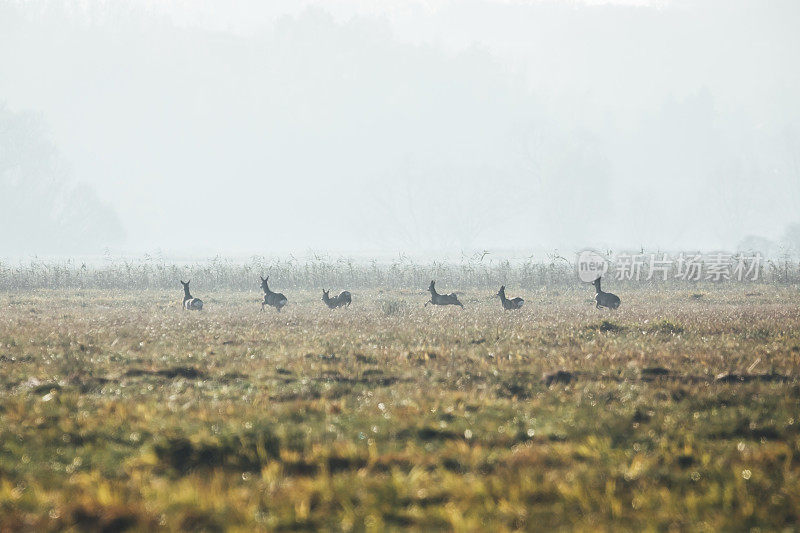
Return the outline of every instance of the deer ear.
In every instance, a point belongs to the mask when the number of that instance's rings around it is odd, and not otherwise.
[[[185,285],[186,283],[184,281],[180,280],[180,283]]]
[[[261,281],[264,281],[264,277],[260,275],[259,278],[260,276]]]

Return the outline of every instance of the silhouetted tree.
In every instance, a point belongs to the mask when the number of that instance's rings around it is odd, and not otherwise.
[[[68,169],[46,134],[41,122],[36,116],[28,113],[15,113],[0,104],[0,229],[0,254],[48,254],[97,252],[104,246],[117,243],[123,239],[124,232],[115,210],[98,199],[93,189],[83,184],[75,184],[70,181]]]

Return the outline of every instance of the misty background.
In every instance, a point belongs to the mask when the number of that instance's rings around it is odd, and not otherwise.
[[[283,254],[310,250],[375,252],[472,252],[476,250],[570,250],[578,247],[727,250],[748,248],[769,254],[800,247],[800,2],[743,0],[607,2],[497,0],[378,2],[357,1],[26,1],[0,0],[0,257],[169,251],[190,254]]]

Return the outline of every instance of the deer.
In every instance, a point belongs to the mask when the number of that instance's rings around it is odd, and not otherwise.
[[[439,305],[457,305],[463,309],[464,307],[462,303],[458,299],[455,293],[452,293],[448,295],[444,294],[437,294],[435,287],[435,281],[432,280],[429,286],[429,290],[431,294],[431,299],[424,304],[425,308],[428,304]]]
[[[596,308],[599,309],[606,307],[612,309],[617,309],[620,305],[621,302],[619,297],[614,294],[602,291],[601,286],[601,277],[598,277],[593,283],[596,290],[595,302],[596,300]]]
[[[284,307],[288,302],[287,298],[282,294],[273,292],[269,289],[268,282],[269,276],[266,277],[260,276],[261,280],[261,287],[265,293],[263,301],[261,305],[261,311],[263,311],[265,305],[271,306],[275,307],[278,312],[280,312],[282,307]]]
[[[505,294],[505,287],[506,286],[502,285],[496,296],[500,297],[501,302],[504,310],[515,310],[519,309],[523,306],[524,302],[523,298],[517,297],[512,299],[508,299]]]
[[[331,309],[350,305],[352,300],[351,297],[351,293],[348,291],[343,291],[337,296],[330,298],[329,294],[330,290],[323,289],[322,301]]]
[[[203,306],[203,301],[197,298],[192,297],[190,292],[189,285],[191,281],[187,282],[180,280],[180,283],[183,285],[184,291],[183,308],[187,310],[202,310]]]

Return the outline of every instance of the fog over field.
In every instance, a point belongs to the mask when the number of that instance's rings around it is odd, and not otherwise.
[[[0,0],[0,532],[61,531],[800,531],[800,0]]]
[[[104,253],[279,254],[312,250],[372,253],[471,253],[477,250],[573,250],[581,247],[733,250],[742,245],[768,253],[800,249],[800,4],[796,0],[612,2],[544,1],[240,1],[0,2],[0,258]]]

